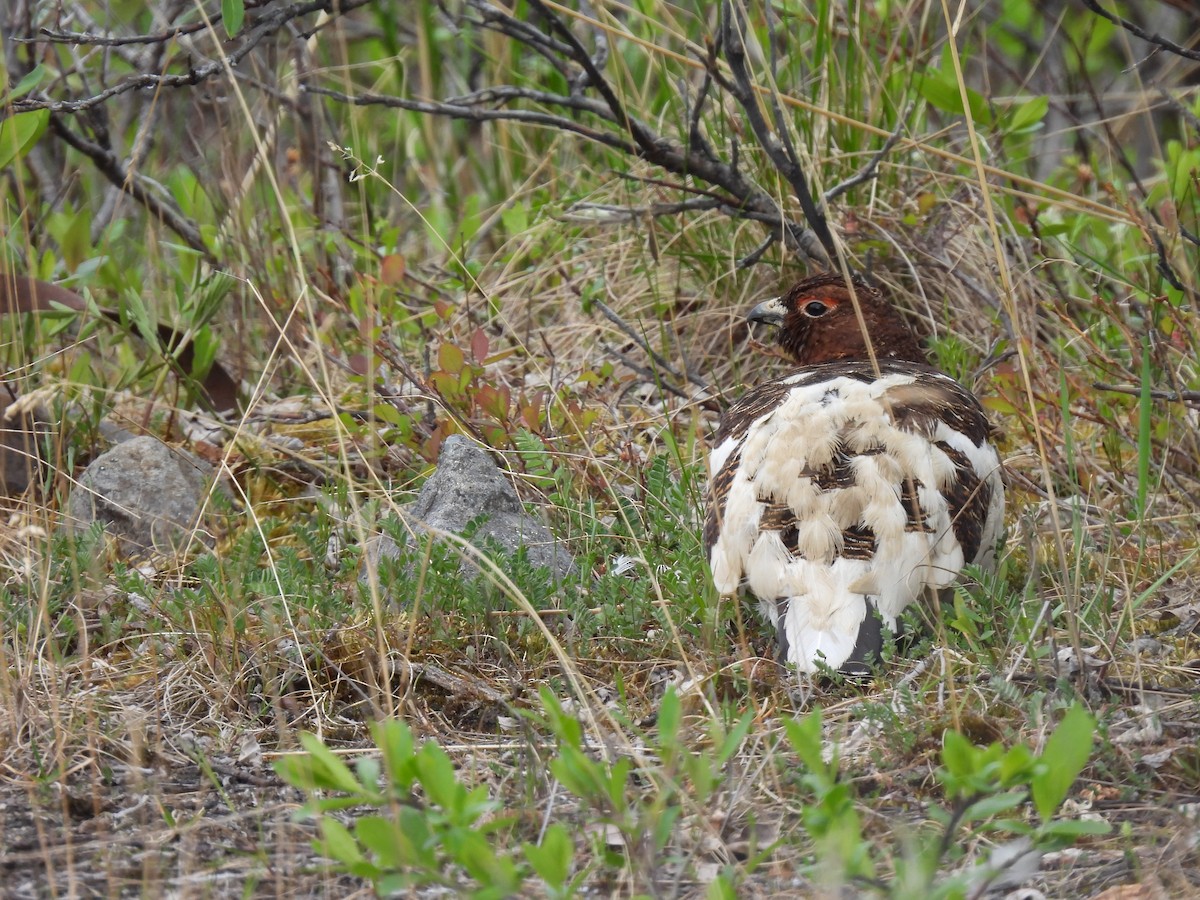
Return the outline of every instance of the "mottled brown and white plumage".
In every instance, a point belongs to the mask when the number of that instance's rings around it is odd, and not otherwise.
[[[746,588],[759,599],[764,616],[776,629],[780,658],[810,673],[822,664],[849,672],[862,671],[882,650],[881,623],[894,631],[899,614],[912,603],[952,585],[965,563],[992,565],[1003,522],[1004,499],[999,456],[990,442],[991,424],[971,391],[930,366],[907,326],[879,291],[854,278],[853,287],[876,361],[872,363],[849,289],[841,275],[820,275],[801,281],[782,296],[756,306],[747,318],[779,325],[778,342],[802,368],[751,389],[724,414],[710,458],[710,488],[704,540],[716,587],[725,595]]]

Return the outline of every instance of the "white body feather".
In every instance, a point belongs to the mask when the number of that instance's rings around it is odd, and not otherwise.
[[[710,474],[717,487],[709,516],[717,516],[709,557],[716,587],[727,595],[746,587],[760,599],[762,611],[787,649],[787,660],[806,672],[816,671],[819,662],[836,669],[850,659],[871,600],[889,628],[895,629],[900,612],[926,594],[952,585],[965,562],[991,563],[1002,526],[1004,503],[999,456],[984,437],[977,443],[956,428],[954,410],[941,417],[928,414],[942,396],[969,400],[972,427],[987,421],[974,398],[949,377],[923,367],[889,365],[878,378],[833,376],[816,366],[772,382],[759,397],[779,395],[775,404],[742,402],[750,421],[735,427],[710,455]],[[953,519],[970,514],[980,520],[969,524],[980,539],[973,559],[965,559]],[[978,502],[952,504],[956,480],[966,477],[977,487]],[[850,552],[845,545],[855,528],[873,531],[873,550]],[[787,533],[764,525],[764,515],[773,507],[775,515],[791,516]],[[912,399],[922,415],[906,417],[897,406]],[[835,466],[840,466],[840,484],[819,483]],[[973,473],[959,472],[965,461]]]

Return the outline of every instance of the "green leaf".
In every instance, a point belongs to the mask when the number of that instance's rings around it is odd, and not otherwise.
[[[440,868],[436,847],[436,842],[428,820],[429,813],[409,806],[402,806],[397,816],[398,830],[396,837],[399,853],[413,866],[435,872]]]
[[[959,733],[948,729],[943,734],[942,762],[948,773],[960,779],[965,779],[972,775],[976,774],[980,752],[970,741]]]
[[[446,835],[446,848],[453,861],[461,866],[487,890],[487,896],[505,896],[514,891],[521,881],[513,863],[507,858],[499,856],[485,837],[478,832],[468,829],[456,829]]]
[[[706,892],[706,900],[735,900],[737,893],[734,885],[723,873],[708,885]]]
[[[539,846],[528,843],[522,845],[523,853],[536,873],[551,889],[561,890],[569,878],[571,865],[574,853],[574,846],[566,827],[560,823],[556,823],[548,828]]]
[[[1096,820],[1057,820],[1046,824],[1038,830],[1039,835],[1073,839],[1081,836],[1102,835],[1110,833],[1112,829],[1110,822]]]
[[[580,799],[593,800],[599,792],[597,775],[593,770],[595,765],[578,751],[570,747],[563,747],[559,756],[550,761],[550,769],[555,778],[571,793]]]
[[[578,749],[582,748],[582,727],[578,719],[566,713],[553,693],[547,686],[543,685],[539,691],[540,700],[547,715],[548,725],[562,744]],[[540,439],[525,429],[520,429],[514,437],[514,441],[521,452],[527,468],[532,474],[552,481],[554,468],[553,463]]]
[[[204,326],[196,334],[193,340],[193,365],[192,370],[189,374],[194,378],[201,379],[209,372],[215,359],[221,342],[211,328]]]
[[[10,164],[27,153],[40,138],[48,125],[50,115],[49,110],[43,109],[16,114],[0,122],[0,170],[7,168]]]
[[[919,89],[922,97],[934,107],[949,113],[960,115],[964,113],[963,98],[965,92],[972,118],[977,124],[988,125],[992,123],[992,114],[985,98],[978,92],[970,88],[961,89],[950,66],[941,71],[931,69],[921,81]]]
[[[716,763],[722,766],[728,761],[741,745],[749,732],[753,719],[753,713],[748,710],[740,718],[734,727],[725,738],[716,756]]]
[[[613,810],[622,810],[627,806],[629,792],[628,787],[629,776],[632,766],[631,761],[627,758],[621,758],[612,765],[608,777],[608,798]]]
[[[344,864],[349,865],[366,861],[357,842],[348,829],[332,816],[325,816],[320,819],[319,825],[323,843],[323,851],[332,858]]]
[[[222,0],[222,20],[227,35],[231,38],[235,36],[241,31],[245,12],[243,0]]]
[[[438,357],[438,362],[441,369],[447,373],[456,374],[463,371],[465,360],[462,350],[450,343],[444,342],[439,346]]]
[[[1048,110],[1049,102],[1047,96],[1038,96],[1031,99],[1014,110],[1009,125],[1012,132],[1021,132],[1034,130],[1042,125],[1042,121]]]
[[[970,805],[963,817],[964,821],[982,821],[1008,811],[1023,803],[1027,793],[1023,790],[1015,790],[986,797]]]
[[[946,82],[941,79],[939,73],[933,72],[920,82],[920,94],[931,105],[943,111],[956,114],[962,114],[963,110],[961,95],[956,84]]]
[[[667,845],[675,830],[675,826],[683,810],[681,806],[671,805],[661,811],[653,825],[654,849],[660,853]]]
[[[5,106],[30,92],[42,82],[48,73],[46,66],[40,63],[20,80],[16,86],[2,99]]]
[[[416,774],[414,742],[410,728],[401,720],[393,719],[375,723],[371,730],[373,739],[381,751],[386,773],[394,790],[407,791],[413,784]]]
[[[822,731],[821,710],[818,708],[802,719],[784,719],[785,732],[789,742],[807,768],[813,773],[820,776],[826,776],[829,768],[823,759],[821,744]]]
[[[416,758],[416,766],[421,785],[432,802],[440,806],[457,821],[457,815],[461,813],[464,807],[467,794],[465,787],[459,782],[452,760],[436,743],[428,742],[421,749]]]
[[[1029,748],[1021,743],[1010,748],[1000,761],[999,772],[1001,783],[1006,786],[1018,784],[1028,784],[1038,762]]]
[[[1039,815],[1044,822],[1049,821],[1066,796],[1071,786],[1087,762],[1092,750],[1095,727],[1095,718],[1076,702],[1047,741],[1040,758],[1046,765],[1043,770],[1031,779],[1032,798]]]
[[[373,853],[382,868],[396,870],[411,862],[411,857],[404,851],[407,843],[396,823],[382,816],[366,816],[356,821],[355,832],[359,841],[369,852]]]
[[[360,757],[355,763],[354,771],[358,780],[361,785],[370,786],[378,785],[381,768],[379,759],[372,756]]]
[[[660,745],[664,751],[674,751],[678,746],[678,731],[681,719],[681,706],[678,696],[673,687],[668,687],[661,700],[657,717],[657,726]]]
[[[337,790],[352,794],[361,793],[363,787],[346,764],[323,743],[316,735],[307,732],[300,735],[301,746],[309,753],[313,763],[312,773],[313,779],[311,785],[300,785],[315,788]]]

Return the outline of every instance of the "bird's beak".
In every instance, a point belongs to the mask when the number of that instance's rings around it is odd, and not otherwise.
[[[746,317],[748,322],[758,322],[776,325],[781,325],[788,311],[779,296],[760,303],[751,309]]]

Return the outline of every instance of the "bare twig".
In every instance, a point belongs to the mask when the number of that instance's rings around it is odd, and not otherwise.
[[[661,373],[635,362],[625,354],[605,343],[604,350],[614,358],[649,382],[659,385],[665,390],[674,395],[686,400],[692,399],[686,392],[661,378]]]
[[[475,0],[470,4],[480,14],[479,25],[504,35],[532,49],[545,59],[568,81],[573,81],[573,70],[563,59],[570,57],[570,49],[568,45],[545,34],[529,23],[514,17],[502,8]]]
[[[771,231],[760,245],[748,254],[739,259],[736,264],[738,269],[747,269],[758,263],[768,250],[778,242],[779,238],[777,233]]]
[[[1170,52],[1188,59],[1200,61],[1200,52],[1183,47],[1160,35],[1148,32],[1139,26],[1101,7],[1097,0],[1083,0],[1084,5],[1096,14],[1127,31],[1131,34]]]
[[[589,85],[597,91],[611,112],[611,120],[626,130],[639,149],[639,155],[652,159],[658,155],[659,138],[643,123],[626,113],[623,105],[593,59],[565,23],[539,0],[530,0],[532,6],[538,9],[569,47],[574,61],[581,66],[586,74],[586,79],[573,79],[577,90]]]
[[[601,312],[648,355],[660,369],[664,370],[676,378],[683,377],[677,369],[651,347],[643,337],[604,302],[597,299],[592,301]]]
[[[1200,407],[1200,391],[1172,391],[1157,389],[1150,389],[1148,393],[1150,397],[1171,402],[1176,402],[1191,406]],[[1114,385],[1096,382],[1091,386],[1097,390],[1139,396],[1143,394],[1143,388],[1139,385]]]
[[[341,14],[365,5],[371,0],[310,0],[273,9],[239,35],[236,45],[228,50],[225,59],[216,59],[194,68],[183,74],[138,73],[94,95],[76,100],[52,100],[39,92],[12,101],[13,112],[47,109],[54,113],[77,113],[96,107],[117,96],[139,90],[194,86],[224,72],[227,65],[233,69],[263,41],[279,32],[286,24],[310,13],[329,10],[334,6]]]
[[[623,206],[582,202],[574,204],[557,217],[561,220],[579,223],[614,222],[628,222],[647,217],[657,217],[672,216],[699,211],[722,209],[727,205],[718,200],[707,198],[696,198],[674,203],[658,203],[645,206]]]
[[[14,43],[43,43],[64,44],[78,46],[94,46],[117,47],[166,43],[179,37],[190,35],[205,31],[209,26],[206,22],[200,21],[186,25],[182,25],[154,34],[144,34],[120,36],[97,35],[86,32],[58,32],[45,28],[39,29],[38,37],[26,37],[18,36],[13,38]],[[215,10],[208,17],[212,24],[221,21],[222,15]]]
[[[874,154],[863,168],[853,176],[825,192],[824,199],[827,205],[849,190],[876,177],[878,165],[890,152],[898,141],[903,131],[907,118],[908,110],[900,116],[895,129],[885,142],[883,146]]]
[[[691,102],[688,118],[688,143],[691,148],[713,162],[719,162],[719,158],[714,149],[701,131],[700,124],[701,119],[712,83],[711,75],[706,71],[694,101]],[[681,79],[680,94],[684,101],[686,107],[689,103],[689,94],[686,81]]]
[[[526,110],[490,109],[473,106],[455,106],[437,101],[421,101],[388,95],[363,93],[352,96],[339,91],[308,85],[301,85],[301,90],[328,97],[343,103],[360,106],[379,105],[433,115],[478,122],[506,120],[538,125],[574,133],[593,141],[633,155],[637,152],[635,147],[628,141],[613,133],[590,128],[568,118],[551,114]]]
[[[113,152],[71,131],[58,116],[51,116],[50,126],[56,135],[69,145],[90,158],[104,177],[115,186],[127,192],[153,216],[158,218],[181,237],[191,248],[201,253],[210,264],[216,265],[216,258],[205,242],[197,226],[185,217],[172,202],[157,195],[147,188],[142,177],[128,170]]]
[[[722,37],[726,50],[725,54],[732,76],[732,81],[726,81],[724,85],[739,103],[758,142],[777,169],[791,184],[811,229],[790,229],[788,235],[794,244],[813,260],[827,266],[835,254],[834,243],[823,214],[817,207],[808,186],[807,177],[794,157],[767,124],[758,105],[757,93],[752,84],[746,65],[741,19],[727,0],[722,7]]]
[[[594,33],[594,38],[596,46],[596,52],[589,57],[591,65],[587,70],[575,79],[572,84],[572,93],[581,92],[592,84],[590,72],[603,70],[607,62],[609,51],[609,46],[606,33],[598,28]],[[589,17],[595,17],[585,0],[581,0],[580,7],[581,11]]]

